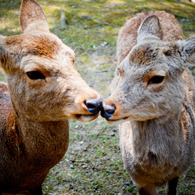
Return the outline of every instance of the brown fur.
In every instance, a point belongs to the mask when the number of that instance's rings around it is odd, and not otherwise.
[[[50,58],[50,59],[54,58],[60,49],[60,47],[57,41],[55,40],[51,40],[48,36],[47,38],[47,34],[44,35],[39,37],[40,36],[28,35],[20,35],[12,37],[8,37],[6,40],[6,45],[11,48],[15,46],[15,45],[20,46],[22,55],[26,55],[30,54],[35,55],[42,57],[42,56],[46,58]],[[24,38],[25,36],[25,40],[24,42]]]
[[[186,171],[192,163],[193,159],[193,154],[195,130],[195,111],[194,113],[195,88],[193,79],[187,67],[188,62],[193,62],[195,47],[195,35],[183,41],[181,28],[172,15],[163,11],[161,12],[141,13],[131,19],[121,28],[118,39],[117,46],[117,57],[118,63],[113,82],[113,88],[112,93],[105,105],[102,114],[110,123],[119,123],[121,151],[125,167],[138,187],[139,194],[146,194],[151,195],[156,194],[156,187],[167,183],[167,195],[172,195],[176,194],[176,188],[178,177]]]
[[[75,56],[74,51],[63,43],[58,37],[49,32],[45,14],[39,4],[34,0],[23,0],[21,5],[20,18],[23,34],[9,37],[0,36],[0,64],[6,74],[8,85],[2,82],[0,84],[0,173],[0,193],[13,194],[20,193],[33,194],[37,195],[42,194],[41,185],[50,169],[60,161],[64,155],[68,147],[69,139],[69,126],[68,119],[73,118],[82,121],[89,121],[98,117],[98,113],[101,108],[101,104],[98,93],[91,89],[80,76],[73,63]],[[96,110],[91,110],[92,103],[95,102]]]

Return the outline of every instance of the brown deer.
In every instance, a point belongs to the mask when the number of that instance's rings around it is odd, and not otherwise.
[[[120,142],[123,160],[126,169],[138,187],[139,194],[144,195],[152,195],[156,194],[156,187],[160,186],[167,183],[167,195],[172,195],[176,194],[176,187],[179,176],[185,172],[192,163],[195,131],[194,92],[194,81],[187,67],[188,62],[193,64],[195,51],[195,35],[183,41],[182,30],[173,16],[163,11],[160,12],[141,13],[129,20],[120,30],[117,45],[117,57],[118,63],[113,82],[113,88],[112,93],[104,105],[104,109],[101,114],[106,118],[109,123],[120,123],[119,127],[120,135]]]
[[[56,36],[49,31],[45,13],[36,0],[23,0],[21,5],[20,14],[20,22],[23,30],[23,34],[8,37],[0,36],[0,64],[6,74],[8,86],[4,82],[0,83],[0,193],[13,194],[20,193],[42,195],[41,185],[46,177],[50,169],[60,161],[64,155],[68,147],[69,139],[69,124],[68,119],[73,118],[84,122],[90,121],[96,118],[102,106],[99,95],[87,85],[76,70],[74,63],[75,55],[72,49],[67,46]]]

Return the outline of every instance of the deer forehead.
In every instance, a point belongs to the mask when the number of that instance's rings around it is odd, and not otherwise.
[[[12,53],[19,54],[20,54],[21,51],[23,55],[27,55],[30,54],[47,58],[51,59],[56,57],[58,55],[63,53],[63,54],[73,58],[75,57],[74,51],[63,43],[58,37],[51,33],[44,33],[40,32],[42,33],[26,34],[19,35],[8,37],[6,39],[6,45]]]
[[[63,55],[68,57],[73,58],[75,57],[74,52],[73,50],[64,44],[62,42],[60,39],[51,33],[45,33],[38,35],[28,36],[24,43],[23,48],[23,53],[27,54],[31,54],[42,57],[51,59],[60,57],[59,56],[59,55]]]
[[[129,58],[130,62],[133,62],[133,64],[140,65],[145,65],[150,64],[161,58],[168,52],[170,52],[170,54],[172,54],[176,53],[177,48],[175,44],[173,43],[162,41],[154,40],[156,41],[147,41],[143,43],[135,45],[129,54]]]
[[[52,68],[56,68],[55,69],[63,67],[64,65],[68,65],[70,64],[72,66],[75,56],[74,51],[63,43],[60,39],[53,34],[51,33],[36,33],[38,34],[26,35],[25,34],[6,38],[6,44],[8,47],[10,52],[22,57],[22,62],[19,67],[23,69],[23,70],[30,71],[34,69],[48,69],[52,70]]]

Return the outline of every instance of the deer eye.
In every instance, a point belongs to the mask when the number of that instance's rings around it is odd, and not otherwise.
[[[163,76],[153,76],[150,80],[149,78],[148,85],[153,84],[158,84],[162,83],[165,77]]]
[[[27,76],[32,80],[45,79],[45,77],[41,72],[37,71],[29,71],[28,73],[27,71]]]
[[[171,56],[172,53],[171,50],[167,50],[169,51],[164,52],[165,56]]]

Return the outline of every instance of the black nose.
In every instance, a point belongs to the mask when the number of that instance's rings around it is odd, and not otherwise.
[[[99,111],[102,110],[102,101],[99,99],[90,99],[85,101],[85,105],[87,106],[89,112],[91,112],[93,114],[98,114]]]
[[[115,105],[111,104],[113,105],[104,105],[104,107],[101,112],[101,116],[107,119],[108,119],[113,116],[114,113],[116,109]]]

